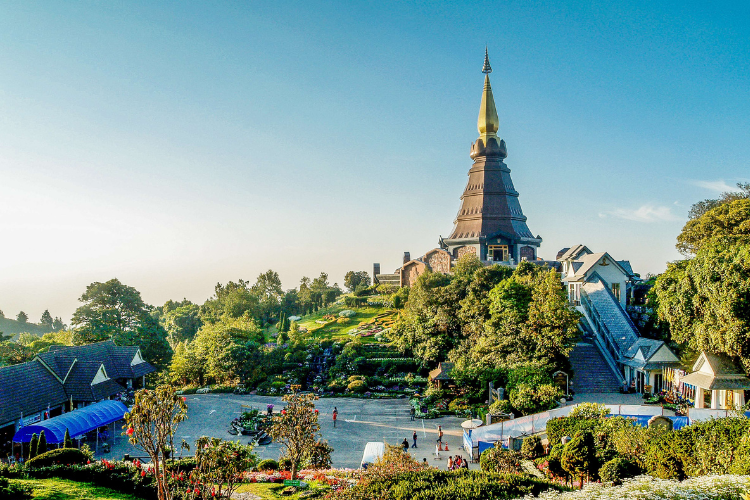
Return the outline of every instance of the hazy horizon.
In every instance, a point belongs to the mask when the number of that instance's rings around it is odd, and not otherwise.
[[[419,257],[450,233],[471,164],[469,145],[476,139],[485,43],[494,69],[491,78],[512,178],[531,231],[544,239],[538,255],[552,260],[559,249],[579,243],[629,261],[638,274],[659,273],[680,256],[673,246],[691,205],[750,179],[746,160],[750,153],[750,33],[748,5],[688,3],[648,5],[510,2],[413,3],[389,2],[129,3],[8,2],[0,6],[0,310],[13,319],[21,309],[36,323],[45,309],[68,323],[88,283],[116,278],[140,291],[146,302],[159,306],[169,299],[205,302],[217,282],[250,280],[271,268],[279,273],[285,290],[324,271],[341,286],[347,270],[371,271],[375,261],[387,272],[399,266],[404,250]]]

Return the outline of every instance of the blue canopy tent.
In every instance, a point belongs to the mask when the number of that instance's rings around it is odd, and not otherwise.
[[[120,401],[102,401],[86,407],[31,425],[20,428],[13,437],[13,442],[29,443],[33,434],[39,435],[44,430],[46,439],[49,444],[63,444],[66,428],[71,437],[79,436],[122,419],[129,409]]]

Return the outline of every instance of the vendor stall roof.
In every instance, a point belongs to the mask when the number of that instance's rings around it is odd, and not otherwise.
[[[29,442],[33,434],[39,435],[44,430],[46,439],[49,444],[58,444],[63,442],[66,428],[72,438],[81,435],[122,419],[128,410],[124,404],[118,401],[104,401],[31,425],[20,428],[13,437],[13,442]]]

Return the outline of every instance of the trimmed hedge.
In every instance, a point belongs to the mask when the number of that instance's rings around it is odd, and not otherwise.
[[[420,471],[371,476],[365,476],[360,483],[351,488],[340,490],[332,495],[332,499],[350,500],[392,498],[397,499],[422,500],[454,500],[516,498],[529,495],[538,496],[541,492],[551,489],[559,491],[568,491],[568,489],[554,483],[526,476],[507,474],[495,474],[469,470],[447,471],[426,469]]]
[[[90,460],[88,455],[75,448],[63,448],[59,449],[51,450],[36,456],[26,462],[26,467],[35,468],[51,466],[56,464],[71,465],[80,465],[85,464]]]
[[[275,471],[279,470],[279,464],[276,460],[272,459],[265,459],[260,461],[256,467],[258,471]]]

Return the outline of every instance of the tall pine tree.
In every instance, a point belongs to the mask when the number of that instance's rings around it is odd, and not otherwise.
[[[48,451],[48,447],[44,429],[40,433],[37,450],[37,455],[40,455]]]
[[[73,443],[69,433],[69,431],[66,427],[64,438],[63,448],[73,448]]]

